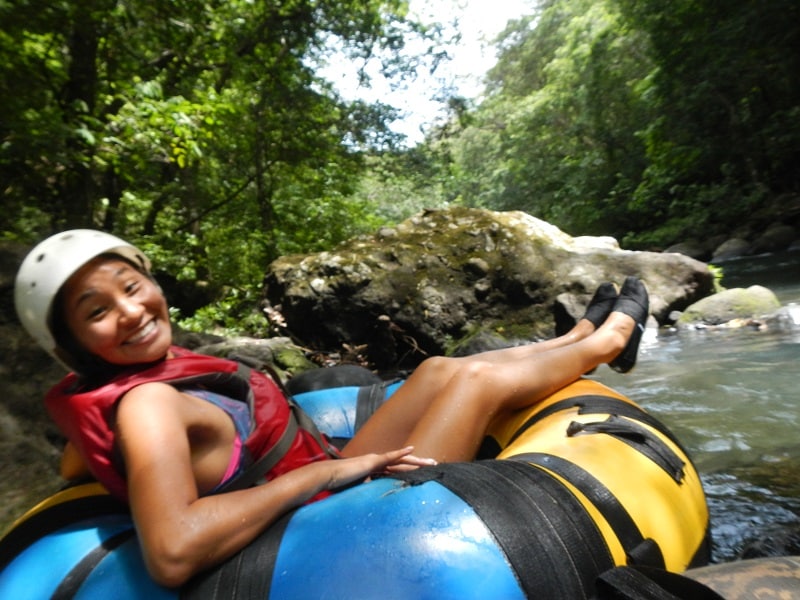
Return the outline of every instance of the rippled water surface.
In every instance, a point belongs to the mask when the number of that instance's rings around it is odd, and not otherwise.
[[[662,332],[644,342],[636,370],[623,377],[604,368],[597,370],[596,378],[631,397],[657,416],[670,427],[688,449],[704,481],[711,511],[715,561],[732,559],[747,544],[762,536],[800,530],[800,377],[800,325],[779,330],[759,331],[749,329],[679,332]],[[800,252],[724,264],[725,287],[744,287],[754,284],[765,285],[775,292],[783,305],[800,304]]]

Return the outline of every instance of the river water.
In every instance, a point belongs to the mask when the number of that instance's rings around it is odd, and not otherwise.
[[[713,563],[733,559],[751,542],[765,536],[778,537],[788,532],[800,532],[800,381],[797,374],[800,363],[800,317],[796,326],[785,327],[782,331],[749,329],[660,332],[645,339],[637,366],[631,374],[622,376],[602,367],[593,377],[634,399],[670,427],[690,453],[702,477],[708,499],[712,525]],[[800,251],[723,263],[723,285],[728,288],[762,284],[775,292],[782,304],[800,310]]]

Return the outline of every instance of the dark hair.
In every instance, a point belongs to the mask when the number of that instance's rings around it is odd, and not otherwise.
[[[56,343],[55,353],[79,376],[83,385],[90,387],[97,387],[131,367],[130,365],[120,365],[111,363],[88,351],[78,342],[69,327],[64,302],[64,285],[58,291],[52,303],[48,320],[48,326]],[[149,272],[122,256],[112,253],[103,253],[92,259],[100,258],[121,260],[129,264],[137,271],[155,283],[155,280]]]

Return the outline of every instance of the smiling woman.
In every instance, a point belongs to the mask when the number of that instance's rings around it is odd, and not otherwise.
[[[584,380],[571,385],[532,408],[494,425],[485,448],[506,446],[496,460],[441,465],[349,487],[321,502],[304,505],[261,534],[242,552],[174,592],[158,587],[147,577],[130,517],[124,507],[111,502],[97,485],[76,486],[53,497],[29,513],[0,544],[0,597],[28,597],[35,588],[41,597],[142,598],[173,600],[259,600],[267,598],[387,598],[403,599],[540,598],[567,600],[594,597],[594,577],[617,564],[660,566],[676,571],[707,561],[707,514],[698,477],[677,441],[663,425],[622,396],[595,382]],[[365,393],[372,399],[395,395],[406,384],[401,381],[370,386],[298,391],[295,399],[327,434],[340,438],[352,437]]]
[[[49,243],[40,245],[28,256],[26,269],[19,272],[15,289],[15,301],[19,318],[26,329],[42,347],[49,352],[67,368],[90,376],[93,372],[109,368],[110,364],[85,351],[69,328],[62,312],[53,310],[53,306],[63,304],[64,285],[90,259],[106,254],[122,261],[134,271],[149,278],[150,261],[142,252],[127,242],[99,231],[89,230],[74,230],[49,239]]]

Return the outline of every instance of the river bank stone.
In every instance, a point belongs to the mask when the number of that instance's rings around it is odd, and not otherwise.
[[[676,324],[679,328],[683,328],[703,326],[717,326],[725,324],[736,325],[747,325],[757,319],[765,319],[781,308],[780,302],[772,291],[762,286],[755,285],[747,288],[732,288],[702,299],[688,307],[679,317]]]
[[[718,247],[714,251],[710,262],[715,263],[722,262],[751,254],[752,245],[749,241],[739,238],[732,238],[724,242]]]
[[[754,242],[751,251],[756,254],[776,252],[790,248],[792,244],[798,241],[800,237],[796,228],[791,226],[780,223],[776,223],[767,228]]]

